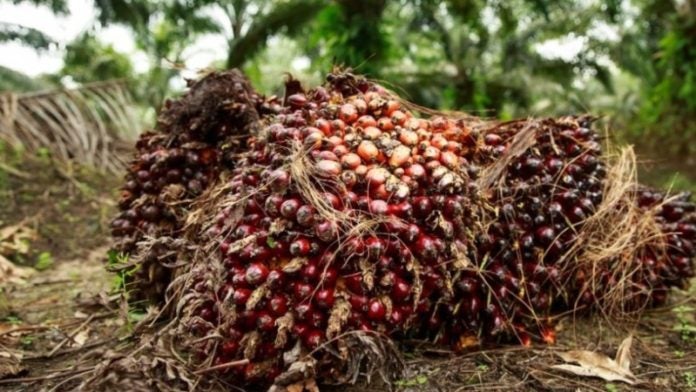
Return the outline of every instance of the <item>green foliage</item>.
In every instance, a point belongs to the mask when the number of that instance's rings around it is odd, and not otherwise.
[[[3,22],[0,22],[0,42],[18,42],[32,47],[38,49],[48,49],[50,45],[55,42],[51,38],[42,32],[36,29],[15,24]]]
[[[34,4],[34,5],[47,7],[55,13],[60,14],[64,14],[68,12],[68,7],[67,0],[11,0],[11,3],[15,4],[26,3]]]
[[[2,321],[5,322],[9,323],[11,325],[21,325],[23,322],[24,321],[20,318],[19,317],[10,315],[11,316],[8,316],[4,317]]]
[[[696,152],[696,124],[693,117],[696,112],[696,47],[693,40],[696,35],[696,10],[674,15],[667,31],[659,42],[659,50],[654,68],[655,78],[645,92],[644,102],[640,110],[642,125],[648,134],[653,134],[655,139],[660,139],[662,144],[669,144],[675,152],[687,155]]]
[[[112,45],[106,45],[102,43],[92,34],[83,34],[66,46],[66,52],[64,56],[64,64],[61,74],[65,76],[69,76],[74,80],[81,83],[113,79],[127,79],[133,77],[134,73],[132,64],[128,56],[115,50]]]
[[[506,119],[528,115],[556,115],[589,111],[604,116],[614,129],[626,129],[621,138],[650,148],[689,157],[696,149],[696,45],[696,3],[692,0],[614,0],[592,1],[516,0],[339,0],[95,0],[99,25],[119,24],[128,27],[134,34],[137,48],[149,59],[149,70],[136,76],[128,57],[99,42],[94,33],[83,35],[66,48],[66,66],[62,73],[80,82],[123,76],[133,80],[134,94],[146,107],[157,108],[170,91],[191,47],[201,36],[211,34],[223,38],[226,44],[217,66],[243,68],[257,88],[268,94],[283,94],[279,79],[289,71],[305,83],[315,83],[335,65],[346,66],[377,80],[411,101],[428,107],[465,111],[484,116]],[[37,30],[0,24],[0,40],[22,41],[40,49],[53,45],[51,39]],[[0,77],[0,88],[34,89],[19,74],[9,78]],[[47,5],[57,12],[67,12],[66,0],[30,0],[35,4]],[[568,52],[569,46],[576,46],[577,52]]]
[[[616,384],[611,383],[607,383],[606,385],[605,383],[605,390],[608,392],[618,392],[619,390]]]
[[[0,92],[8,91],[19,92],[24,92],[40,90],[51,86],[47,82],[40,79],[30,77],[20,72],[1,66],[0,67]]]
[[[608,69],[600,61],[601,53],[594,51],[582,51],[572,58],[552,58],[541,55],[536,49],[538,43],[587,34],[596,19],[602,19],[603,12],[597,5],[588,5],[578,2],[553,2],[514,0],[504,2],[480,0],[475,1],[455,1],[407,0],[397,12],[409,22],[392,27],[414,45],[398,46],[400,63],[395,63],[383,77],[406,88],[409,98],[424,105],[472,112],[488,116],[509,116],[527,112],[546,90],[553,89],[572,89],[575,82],[590,73],[607,91],[613,87]],[[404,68],[404,58],[409,59],[417,66],[413,70]],[[435,91],[446,91],[441,96]]]
[[[313,58],[317,55],[321,60],[317,65],[324,69],[330,69],[332,65],[348,66],[370,77],[377,77],[383,74],[382,67],[389,56],[391,46],[384,22],[383,15],[387,5],[385,0],[352,0],[336,2],[320,12],[310,28],[311,34],[307,43],[307,48]]]
[[[400,388],[405,388],[422,386],[427,384],[429,380],[427,375],[423,374],[420,374],[410,379],[398,380],[394,384]]]
[[[37,49],[48,49],[54,43],[53,39],[48,36],[39,30],[32,28],[11,23],[4,22],[0,22],[0,43],[5,42],[19,42]],[[67,2],[64,0],[11,0],[11,4],[30,3],[39,6],[48,6],[54,13],[63,14],[67,12]]]
[[[696,374],[692,371],[686,371],[683,373],[684,379],[684,381],[687,387],[691,389],[696,389]]]
[[[34,268],[40,271],[43,271],[52,267],[54,263],[54,260],[50,252],[42,252],[37,256],[36,260],[36,264],[35,262]]]
[[[117,268],[127,263],[128,261],[128,255],[110,249],[107,254],[107,267],[118,270],[114,277],[112,284],[112,288],[113,292],[121,292],[126,294],[126,283],[129,277],[133,276],[138,270],[138,266],[129,269]]]
[[[676,314],[678,322],[673,328],[673,330],[679,333],[682,340],[686,343],[692,343],[696,342],[696,327],[693,323],[693,316],[695,309],[689,306],[684,305],[673,308],[673,312]]]
[[[165,96],[170,94],[170,81],[177,75],[183,61],[183,52],[189,47],[203,34],[218,31],[218,27],[212,20],[197,13],[199,5],[196,1],[179,0],[162,2],[151,0],[95,0],[99,21],[103,24],[119,24],[129,27],[134,34],[137,48],[147,55],[150,65],[148,72],[139,76],[140,82],[134,94],[152,108],[159,108]]]
[[[240,67],[262,49],[270,36],[283,32],[287,35],[293,35],[299,31],[301,27],[315,16],[328,3],[324,0],[298,0],[286,2],[266,2],[269,6],[263,11],[249,15],[244,12],[252,2],[238,1],[228,1],[228,7],[223,7],[227,12],[232,35],[227,37],[228,45],[228,51],[226,64],[227,68]],[[242,33],[243,26],[246,31]]]

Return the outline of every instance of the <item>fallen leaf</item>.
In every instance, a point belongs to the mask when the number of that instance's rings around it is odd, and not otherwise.
[[[632,385],[636,383],[637,379],[630,369],[630,350],[632,342],[632,336],[629,336],[622,342],[617,351],[615,359],[612,359],[603,354],[585,350],[574,350],[558,354],[566,363],[577,363],[577,365],[564,364],[551,366],[552,368],[572,373],[579,376],[588,377],[599,377],[606,381],[620,381]]]
[[[81,319],[86,319],[88,316],[89,315],[85,313],[79,310],[75,312],[73,316],[76,318]]]
[[[24,282],[25,278],[27,278],[31,273],[30,269],[17,266],[0,254],[0,283],[4,284],[9,283],[19,284]]]
[[[0,351],[0,379],[17,375],[26,369],[22,364],[22,357],[23,357],[21,353],[12,353],[5,351]]]
[[[286,388],[287,392],[320,392],[315,380],[313,378],[308,380],[304,380],[287,386]]]
[[[73,341],[75,342],[75,346],[80,347],[82,347],[88,339],[90,333],[89,329],[86,329],[79,332],[73,337]]]

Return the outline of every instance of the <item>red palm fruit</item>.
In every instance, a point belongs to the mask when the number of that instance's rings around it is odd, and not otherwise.
[[[436,246],[436,243],[433,238],[425,234],[421,234],[417,239],[413,248],[415,254],[421,257],[424,261],[428,262],[432,262],[437,260],[438,254],[438,250]]]
[[[299,210],[301,206],[301,200],[294,198],[283,201],[280,207],[280,214],[284,217],[288,219],[295,219]]]
[[[368,310],[367,315],[369,319],[375,321],[379,321],[383,320],[386,314],[386,308],[382,302],[378,299],[371,299],[368,304]]]
[[[357,149],[357,154],[359,155],[363,162],[368,163],[372,163],[376,161],[379,155],[379,150],[373,142],[365,140],[361,142]]]
[[[300,335],[304,344],[310,349],[314,349],[318,347],[322,342],[324,338],[324,334],[320,330],[316,329],[308,330],[304,335]]]
[[[344,169],[348,169],[355,170],[361,163],[361,157],[357,154],[350,152],[341,157],[341,165],[342,165]]]
[[[311,294],[313,290],[313,288],[310,284],[301,282],[295,282],[293,288],[293,293],[296,300],[302,300],[309,297]]]
[[[236,355],[238,350],[240,346],[238,341],[234,340],[226,340],[221,346],[221,354],[226,357],[228,358],[232,358]]]
[[[392,300],[399,302],[405,302],[409,299],[411,292],[411,286],[407,282],[400,278],[396,278],[394,284],[392,285],[391,296]]]
[[[407,316],[403,313],[401,309],[397,308],[398,309],[393,309],[388,320],[390,324],[398,326],[405,322]]]
[[[337,228],[334,222],[327,221],[323,221],[316,224],[315,229],[316,234],[319,239],[324,242],[332,242],[336,238],[337,234]]]
[[[236,288],[238,289],[234,290],[232,300],[233,298],[234,303],[241,306],[246,304],[252,292],[250,289],[242,288]]]
[[[295,108],[301,108],[305,106],[307,102],[307,97],[303,94],[293,94],[287,97],[287,103],[291,106]]]
[[[298,238],[290,244],[289,248],[290,254],[296,257],[305,256],[309,255],[310,249],[310,241],[305,238]]]
[[[273,315],[278,317],[282,316],[287,312],[288,308],[288,302],[285,296],[280,295],[276,295],[271,298],[268,305],[268,309],[271,313]]]
[[[276,269],[271,269],[267,277],[266,281],[270,288],[277,289],[281,287],[285,284],[286,278],[284,273],[280,270]]]
[[[350,294],[349,300],[352,309],[359,312],[367,312],[368,310],[369,299],[362,295],[354,294]]]
[[[325,309],[329,309],[333,306],[334,302],[334,289],[322,289],[317,292],[314,298],[318,306]]]
[[[265,264],[260,263],[256,262],[249,265],[245,273],[245,277],[248,284],[253,285],[259,285],[265,281],[269,273],[268,269]]]
[[[309,260],[304,266],[301,271],[301,277],[306,281],[310,282],[314,282],[318,280],[322,271],[315,260]]]
[[[420,196],[413,199],[412,203],[414,214],[417,217],[423,219],[428,217],[432,213],[433,209],[432,202],[429,197],[424,196]]]
[[[363,279],[361,274],[355,273],[356,274],[349,275],[344,277],[345,284],[352,293],[359,294],[365,294],[365,288],[363,285]]]
[[[269,312],[265,311],[258,311],[256,318],[256,324],[259,330],[266,332],[273,331],[275,326],[275,320]]]
[[[383,240],[377,237],[370,237],[365,240],[365,245],[367,253],[370,259],[375,260],[379,259],[383,255],[386,250],[385,244]]]
[[[321,279],[321,283],[327,287],[331,287],[335,285],[337,281],[338,276],[338,272],[336,268],[330,267],[326,268],[322,267]]]
[[[297,210],[296,215],[296,219],[299,224],[305,227],[309,227],[313,225],[315,212],[313,207],[307,205],[303,205]]]

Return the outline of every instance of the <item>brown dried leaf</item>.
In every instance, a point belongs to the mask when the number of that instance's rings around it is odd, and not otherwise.
[[[623,340],[618,349],[615,360],[623,369],[630,372],[631,356],[630,350],[632,343],[632,336],[628,336],[627,338]]]
[[[247,301],[246,306],[246,310],[251,310],[255,309],[259,302],[265,297],[266,297],[269,292],[268,287],[265,283],[254,290]]]
[[[16,283],[16,284],[24,282],[24,279],[28,277],[32,272],[29,268],[25,268],[19,267],[15,265],[10,261],[4,257],[5,256],[0,255],[0,284],[11,283]]]
[[[250,359],[254,357],[257,348],[261,340],[261,337],[258,331],[251,331],[244,336],[241,341],[241,345],[243,349],[243,355],[245,359]]]
[[[374,286],[375,265],[371,263],[365,259],[361,259],[359,262],[359,267],[362,272],[363,283],[368,290],[373,290]]]
[[[12,353],[5,351],[0,351],[0,379],[7,377],[13,376],[17,375],[22,372],[26,369],[22,364],[22,353]]]
[[[90,334],[90,330],[88,329],[84,329],[76,334],[72,339],[74,342],[73,346],[77,347],[81,347],[86,343],[88,339]]]
[[[315,380],[311,378],[310,380],[306,380],[290,385],[286,387],[287,392],[320,392]]]
[[[558,354],[566,363],[577,363],[578,365],[565,364],[552,366],[552,368],[572,373],[579,376],[588,377],[599,377],[606,381],[620,381],[632,385],[638,381],[635,376],[630,370],[630,349],[632,341],[632,337],[628,336],[621,344],[617,352],[616,358],[612,359],[603,354],[595,352],[583,350],[574,350]]]
[[[283,266],[282,270],[286,273],[294,273],[299,271],[302,267],[308,263],[308,258],[304,257],[296,257],[292,259],[287,263],[287,264]]]
[[[250,244],[256,241],[257,239],[257,234],[253,234],[249,236],[236,241],[230,245],[228,250],[228,254],[232,254],[238,252],[245,247]]]
[[[283,347],[287,342],[289,332],[292,328],[294,324],[294,317],[292,312],[288,312],[284,315],[275,320],[275,325],[278,327],[277,330],[276,338],[274,343],[277,348]]]
[[[344,299],[341,298],[336,301],[336,303],[332,309],[328,322],[328,326],[326,334],[327,338],[331,339],[339,334],[349,317],[351,308],[350,303]]]

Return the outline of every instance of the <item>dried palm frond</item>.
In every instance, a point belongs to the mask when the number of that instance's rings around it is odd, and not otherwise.
[[[74,161],[87,164],[105,172],[120,173],[124,165],[123,152],[137,134],[140,127],[126,83],[122,81],[107,81],[89,84],[73,89],[59,89],[33,93],[16,94],[12,93],[0,95],[0,139],[15,147],[31,152],[48,151],[54,159],[61,161]]]

